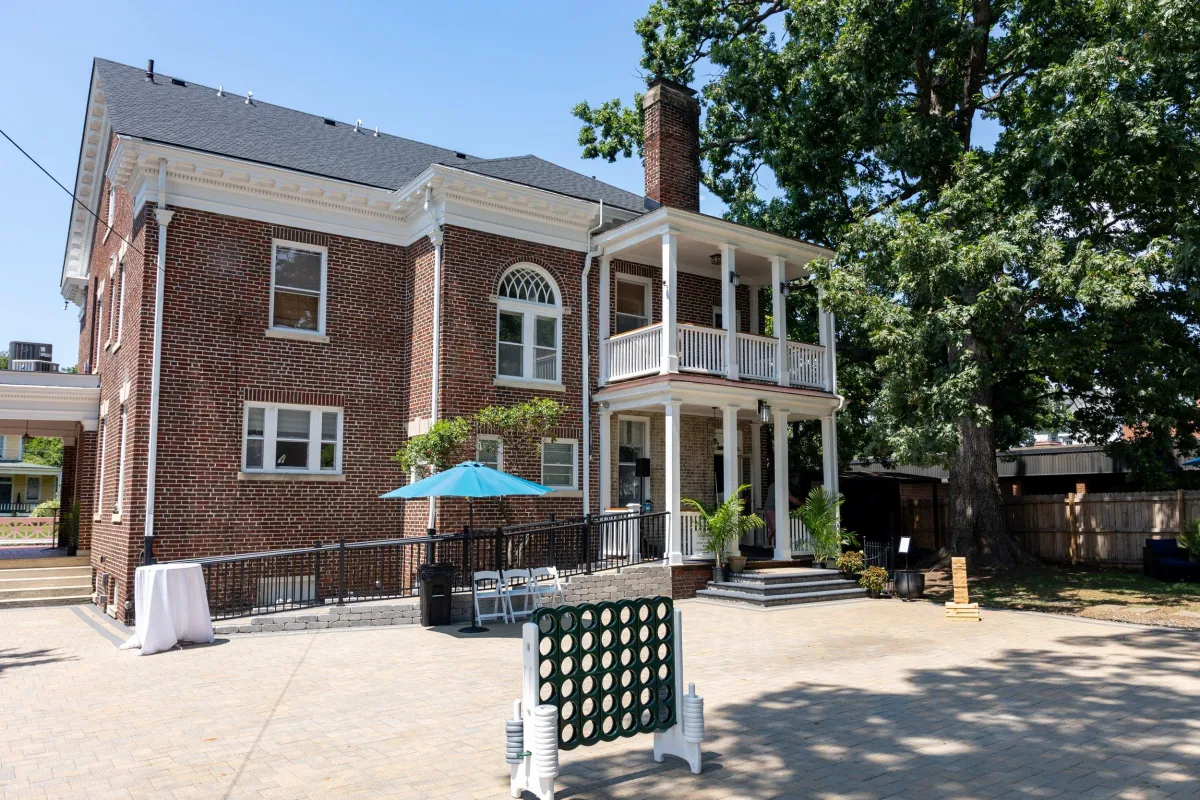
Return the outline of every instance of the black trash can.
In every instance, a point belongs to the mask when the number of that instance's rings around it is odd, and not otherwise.
[[[451,624],[453,564],[445,563],[419,565],[418,573],[420,588],[421,624],[426,627]]]

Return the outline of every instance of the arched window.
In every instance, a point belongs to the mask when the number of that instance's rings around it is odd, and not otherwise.
[[[552,278],[541,268],[531,264],[516,264],[501,276],[497,290],[497,377],[557,383],[561,372],[561,308],[560,295]]]

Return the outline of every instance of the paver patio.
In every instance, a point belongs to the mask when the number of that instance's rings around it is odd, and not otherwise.
[[[653,763],[648,735],[563,753],[559,798],[789,798],[1200,797],[1200,633],[1119,626],[1044,615],[992,612],[980,623],[947,622],[935,605],[870,600],[763,612],[683,601],[686,675],[706,698],[708,736],[703,775],[692,776],[682,762]],[[506,798],[502,724],[519,692],[519,649],[516,627],[497,626],[480,637],[400,627],[239,636],[221,643],[141,658],[114,648],[115,634],[82,608],[51,608],[0,612],[0,793],[4,798],[79,797],[224,797]]]

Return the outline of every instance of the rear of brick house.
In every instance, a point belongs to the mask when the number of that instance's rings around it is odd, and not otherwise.
[[[548,496],[475,503],[479,525],[575,516],[646,501],[671,515],[668,562],[700,555],[680,496],[712,502],[746,482],[754,509],[786,512],[786,494],[767,487],[787,480],[788,421],[822,419],[826,485],[837,488],[833,417],[839,405],[830,315],[822,314],[820,344],[791,342],[766,330],[820,248],[699,214],[699,106],[686,88],[662,80],[653,84],[645,99],[647,197],[630,193],[530,156],[484,159],[267,104],[143,69],[95,60],[75,190],[88,207],[73,209],[62,278],[62,295],[80,307],[79,371],[99,377],[98,421],[80,424],[65,455],[63,496],[81,503],[80,546],[90,548],[97,602],[121,619],[132,617],[132,573],[148,555],[164,560],[403,536],[458,529],[467,521],[463,502],[387,501],[378,496],[409,480],[391,458],[403,443],[441,418],[472,414],[483,407],[550,396],[568,407],[552,442],[520,460],[498,452],[485,435],[477,444],[486,461],[557,489]],[[741,543],[782,559],[793,556],[793,536],[766,530]]]

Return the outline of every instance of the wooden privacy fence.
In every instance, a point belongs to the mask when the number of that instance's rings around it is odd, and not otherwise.
[[[1165,492],[1096,493],[1056,495],[1031,495],[1006,499],[1009,529],[1040,560],[1052,562],[1133,566],[1142,564],[1144,542],[1148,538],[1169,538],[1177,536],[1185,522],[1200,517],[1200,491],[1180,491]],[[913,546],[934,549],[943,544],[948,520],[948,500],[939,497],[940,535],[936,540],[931,499],[902,498],[901,521],[903,534],[913,536]]]

